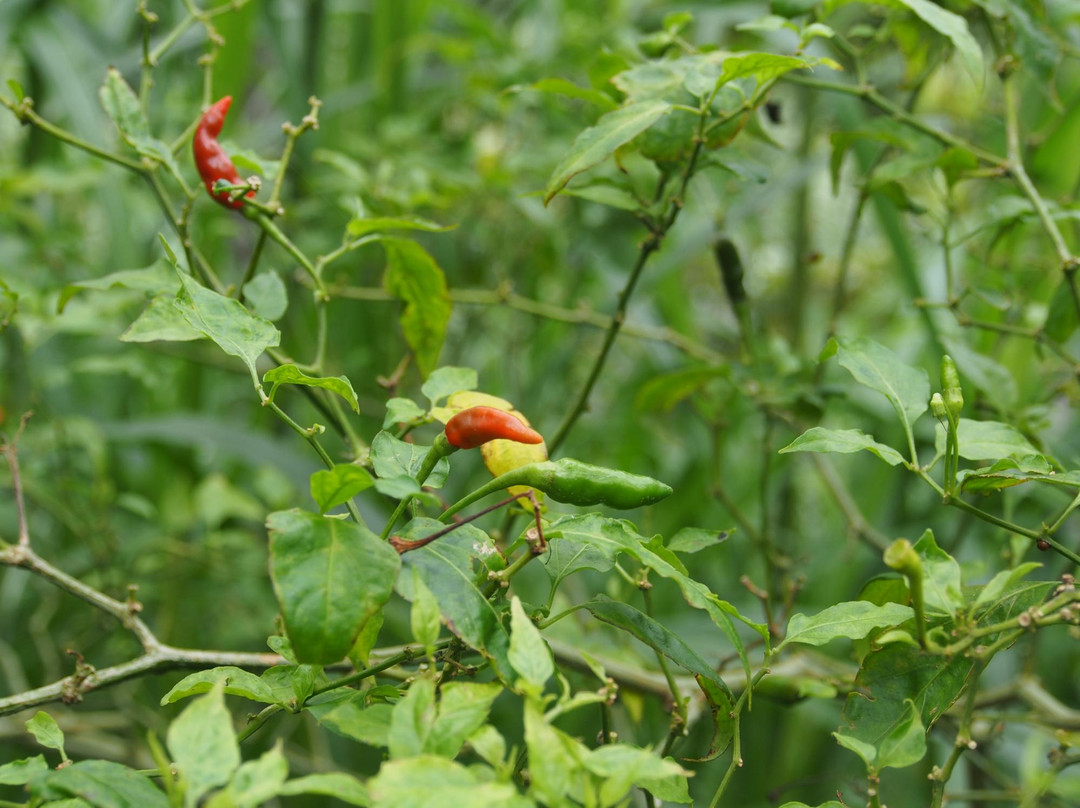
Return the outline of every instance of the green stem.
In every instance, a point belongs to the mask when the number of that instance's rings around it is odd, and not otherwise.
[[[976,663],[967,683],[967,694],[962,715],[952,751],[944,767],[930,776],[933,780],[931,808],[942,808],[945,785],[951,777],[954,769],[964,751],[968,749],[971,741],[971,727],[976,699],[978,682],[985,667],[986,661]]]
[[[256,384],[257,390],[263,400],[263,404],[270,409],[284,422],[311,445],[328,469],[334,469],[335,463],[317,439],[315,428],[305,428],[296,422],[275,403],[266,397],[260,386]],[[358,525],[367,526],[354,502],[350,499],[345,504],[351,516]]]
[[[785,82],[820,90],[855,96],[877,107],[894,119],[935,139],[947,146],[967,150],[981,161],[999,169],[1009,169],[1008,163],[1004,158],[983,149],[959,137],[946,132],[924,122],[880,93],[870,85],[853,85],[832,81],[816,79],[790,73],[782,77]]]
[[[458,450],[451,446],[443,433],[437,437],[425,456],[415,478],[418,485],[422,486],[434,469],[440,459]],[[387,539],[404,511],[411,497],[406,497],[401,500],[385,526],[381,534],[382,539]]]

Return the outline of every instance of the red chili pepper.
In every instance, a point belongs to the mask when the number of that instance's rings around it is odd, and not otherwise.
[[[459,449],[472,449],[492,440],[503,439],[528,444],[538,444],[543,442],[543,437],[511,413],[491,407],[477,406],[460,411],[448,420],[445,426],[445,435],[450,444]]]
[[[231,96],[225,96],[207,109],[196,128],[193,140],[193,149],[195,164],[208,192],[218,203],[234,209],[241,209],[244,204],[238,199],[230,201],[228,192],[213,193],[213,186],[220,179],[234,185],[243,183],[232,161],[217,140],[232,100]],[[245,195],[249,197],[254,196],[254,190]]]

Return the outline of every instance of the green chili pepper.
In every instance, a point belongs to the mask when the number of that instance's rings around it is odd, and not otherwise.
[[[671,487],[652,478],[592,465],[568,458],[525,465],[499,476],[454,504],[439,517],[443,522],[463,508],[487,495],[511,486],[522,485],[538,489],[557,502],[582,506],[603,504],[618,509],[627,510],[655,503],[671,494]]]

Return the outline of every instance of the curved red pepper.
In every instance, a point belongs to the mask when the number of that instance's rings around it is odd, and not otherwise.
[[[224,206],[236,209],[242,208],[243,204],[239,199],[230,201],[228,192],[213,193],[213,186],[219,180],[224,180],[230,184],[239,184],[243,183],[232,161],[217,140],[232,100],[231,96],[225,96],[207,109],[196,128],[193,140],[193,152],[196,167],[208,191],[215,200]],[[254,196],[254,190],[245,195],[249,197]]]
[[[491,407],[477,406],[460,411],[448,420],[445,426],[445,435],[450,444],[459,449],[472,449],[492,440],[503,439],[528,444],[538,444],[543,442],[543,437],[511,413]]]

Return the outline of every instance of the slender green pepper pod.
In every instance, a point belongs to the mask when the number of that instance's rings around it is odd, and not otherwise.
[[[658,502],[673,493],[671,487],[655,479],[598,466],[567,458],[556,461],[547,461],[525,465],[497,477],[452,505],[439,518],[444,521],[468,505],[492,493],[513,486],[528,486],[543,492],[554,501],[581,506],[604,505],[623,510],[633,509]]]
[[[556,461],[549,461],[521,467],[529,470],[522,484],[536,488],[557,502],[582,506],[601,504],[623,510],[627,510],[652,504],[665,498],[672,493],[672,487],[652,478],[593,465],[569,458]]]

